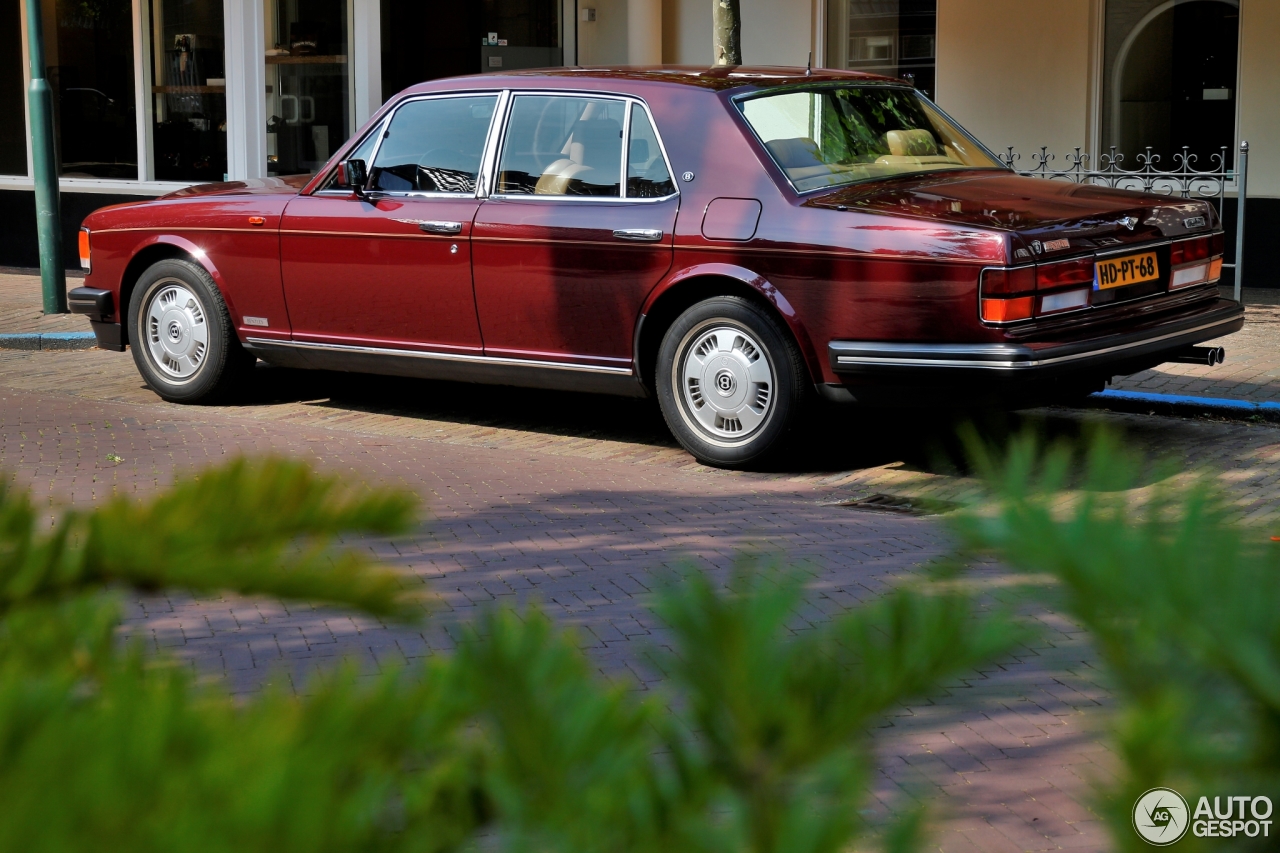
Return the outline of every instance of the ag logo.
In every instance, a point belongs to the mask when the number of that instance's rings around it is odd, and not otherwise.
[[[1181,795],[1169,788],[1158,787],[1148,790],[1139,797],[1133,808],[1132,817],[1133,826],[1140,837],[1152,845],[1159,846],[1171,845],[1181,839],[1188,829],[1190,816],[1187,804]]]

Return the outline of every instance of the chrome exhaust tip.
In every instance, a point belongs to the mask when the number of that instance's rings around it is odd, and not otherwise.
[[[1170,360],[1175,363],[1195,364],[1213,367],[1225,362],[1225,349],[1221,347],[1211,347],[1191,346],[1177,352]]]

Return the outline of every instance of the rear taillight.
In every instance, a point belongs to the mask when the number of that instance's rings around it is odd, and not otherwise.
[[[1169,289],[1173,290],[1216,281],[1221,277],[1222,256],[1226,240],[1221,232],[1209,235],[1175,242],[1170,247],[1170,257],[1172,269],[1170,280]]]
[[[1037,266],[1037,289],[1043,291],[1073,285],[1092,284],[1094,277],[1094,262],[1092,257],[1045,264]]]
[[[991,323],[1009,323],[1034,317],[1087,307],[1094,277],[1094,260],[1089,257],[1009,269],[988,269],[983,272],[981,287],[981,314],[983,321]]]
[[[91,256],[90,233],[87,228],[82,227],[79,232],[79,237],[78,242],[80,263],[81,267],[86,273],[91,272]]]

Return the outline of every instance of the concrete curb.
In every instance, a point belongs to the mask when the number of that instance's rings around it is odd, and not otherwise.
[[[1273,422],[1280,422],[1280,402],[1257,402],[1227,398],[1217,398],[1115,390],[1109,389],[1090,395],[1089,403],[1092,407],[1144,414],[1152,412],[1175,415],[1210,415],[1237,420],[1253,420],[1262,419]]]
[[[69,351],[91,349],[97,346],[94,332],[58,332],[32,333],[0,333],[0,349],[6,349],[32,351],[45,350]]]

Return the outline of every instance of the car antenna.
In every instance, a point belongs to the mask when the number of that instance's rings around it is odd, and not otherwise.
[[[812,50],[810,50],[808,54],[808,59],[806,69],[805,76],[811,76],[812,70]]]

